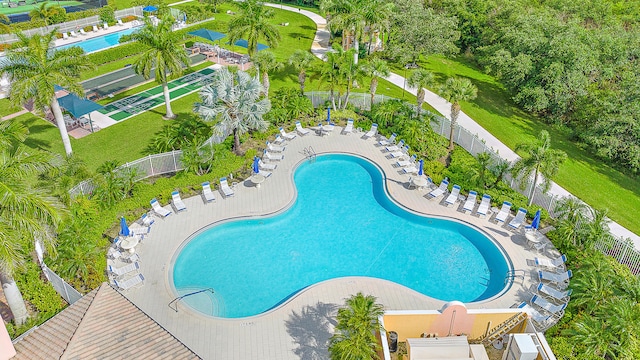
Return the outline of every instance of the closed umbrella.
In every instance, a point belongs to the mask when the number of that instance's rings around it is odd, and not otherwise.
[[[257,174],[260,172],[259,165],[259,161],[260,159],[256,156],[254,156],[253,168],[253,172]]]
[[[330,116],[331,114],[330,107],[327,107],[327,122],[330,123],[331,116]]]
[[[123,236],[128,236],[130,235],[130,231],[127,225],[126,220],[124,217],[121,217],[121,223],[120,221],[121,229],[119,234]]]
[[[418,174],[419,176],[423,175],[423,160],[421,160],[423,159],[419,160],[419,167]]]
[[[532,228],[537,230],[539,228],[540,222],[541,212],[539,208],[536,212],[532,222],[531,227]]]

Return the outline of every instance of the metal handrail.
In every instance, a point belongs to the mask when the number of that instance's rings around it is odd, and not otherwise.
[[[176,312],[178,312],[177,303],[179,301],[186,297],[204,292],[208,291],[212,293],[213,295],[214,291],[212,288],[207,288],[183,295],[176,298],[171,301],[168,305],[170,308]],[[175,308],[170,305],[175,304]]]

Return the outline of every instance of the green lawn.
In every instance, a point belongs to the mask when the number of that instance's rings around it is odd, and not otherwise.
[[[0,7],[0,14],[6,14],[4,15],[23,13],[27,13],[40,5],[41,4],[32,4],[15,7],[8,7],[8,5],[4,5],[3,7]],[[62,6],[80,5],[83,3],[79,1],[57,1],[56,4]],[[16,0],[11,2],[17,2]]]
[[[420,65],[434,73],[438,82],[442,83],[450,76],[468,77],[478,88],[478,98],[470,103],[462,103],[462,110],[501,141],[513,149],[519,143],[533,140],[543,128],[548,130],[552,136],[553,147],[565,151],[569,159],[560,169],[555,181],[570,192],[594,207],[609,209],[609,217],[637,234],[640,234],[640,224],[635,217],[635,213],[640,207],[640,179],[629,176],[609,166],[602,160],[598,159],[572,142],[566,134],[544,123],[539,119],[519,109],[510,99],[508,91],[494,78],[479,70],[465,58],[448,59],[440,57],[430,57],[428,61],[421,62]],[[398,74],[403,74],[402,68],[395,67]]]
[[[0,99],[0,117],[3,117],[17,112],[21,110],[21,108],[15,106],[11,103],[9,99],[5,98],[4,99]]]

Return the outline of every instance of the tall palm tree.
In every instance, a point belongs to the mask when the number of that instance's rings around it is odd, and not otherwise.
[[[7,302],[12,311],[16,323],[20,324],[24,322],[28,315],[22,295],[13,278],[16,271],[20,269],[28,258],[30,254],[24,252],[25,248],[32,249],[36,240],[41,240],[48,248],[53,249],[54,239],[50,233],[50,228],[55,228],[60,219],[60,206],[54,199],[47,197],[42,189],[34,189],[32,182],[35,177],[50,167],[52,156],[45,152],[33,150],[29,151],[20,143],[12,146],[3,147],[0,153],[0,207],[0,278]]]
[[[262,83],[264,90],[264,94],[268,96],[270,84],[269,77],[269,72],[280,70],[284,64],[276,60],[275,56],[272,52],[268,51],[263,51],[256,54],[252,59],[254,64],[258,69],[262,78]]]
[[[451,113],[450,117],[451,121],[451,125],[449,141],[449,151],[453,150],[454,145],[453,140],[454,131],[460,111],[460,102],[474,100],[477,96],[477,87],[471,83],[470,79],[464,78],[449,78],[441,88],[441,96],[451,103]]]
[[[328,84],[333,109],[336,110],[341,106],[341,99],[340,95],[342,75],[341,72],[341,63],[344,52],[343,48],[336,43],[332,47],[334,51],[330,51],[325,54],[326,60],[319,64],[318,72],[321,82]],[[336,106],[336,91],[339,102]]]
[[[370,359],[377,358],[377,350],[379,346],[376,337],[376,331],[379,331],[380,325],[378,319],[384,312],[383,306],[377,303],[375,296],[358,293],[346,300],[346,307],[338,309],[337,320],[338,322],[335,328],[336,332],[333,336],[329,347],[329,351],[332,359]]]
[[[301,94],[304,95],[304,91],[306,78],[306,72],[315,57],[311,53],[305,50],[298,49],[288,58],[288,63],[293,66],[298,73],[298,79],[300,87]]]
[[[35,111],[49,106],[53,114],[67,155],[72,155],[72,148],[60,106],[56,98],[54,86],[58,85],[72,93],[84,98],[84,90],[79,82],[81,72],[92,69],[94,65],[84,54],[83,50],[78,47],[52,51],[50,47],[56,38],[56,30],[42,36],[38,34],[28,37],[21,33],[17,34],[19,41],[8,50],[6,60],[0,64],[0,76],[7,74],[11,83],[10,94],[11,101],[20,107],[33,99]]]
[[[250,57],[253,57],[257,51],[258,39],[263,38],[267,45],[273,48],[276,48],[281,38],[278,28],[274,25],[269,23],[268,20],[272,19],[275,15],[272,9],[264,6],[263,3],[256,0],[248,0],[240,2],[232,2],[238,9],[238,14],[229,22],[228,29],[228,36],[231,44],[242,38],[246,38],[248,45],[248,53]]]
[[[386,61],[379,58],[375,58],[363,64],[363,70],[366,75],[371,78],[370,89],[371,101],[371,105],[373,105],[375,96],[377,89],[379,78],[384,77],[388,77],[390,74],[390,69]]]
[[[353,49],[354,63],[358,63],[359,42],[363,35],[366,24],[366,20],[365,13],[367,0],[323,0],[320,4],[320,10],[330,15],[327,27],[332,32],[343,30],[343,38],[342,47],[347,48],[345,39],[349,35],[353,36]]]
[[[570,243],[575,246],[579,244],[579,239],[584,231],[580,231],[580,227],[586,220],[585,216],[588,210],[588,208],[586,204],[577,198],[573,197],[566,197],[560,202],[559,202],[555,209],[556,216],[558,220],[556,226],[557,232],[560,236],[560,240],[564,243]]]
[[[523,186],[528,183],[533,172],[533,182],[529,196],[529,206],[533,201],[533,196],[538,180],[539,175],[542,175],[542,183],[544,191],[548,190],[552,179],[558,171],[560,165],[565,161],[567,157],[566,153],[560,150],[550,149],[551,141],[549,133],[543,129],[539,135],[537,140],[533,142],[518,144],[515,149],[524,153],[522,158],[515,163],[512,168],[512,174],[522,177],[525,180],[520,184]]]
[[[240,135],[254,129],[261,131],[267,130],[268,124],[262,117],[272,108],[268,98],[260,98],[263,90],[259,80],[242,71],[232,74],[226,67],[216,72],[211,84],[205,87],[200,91],[201,103],[195,103],[194,110],[207,122],[214,122],[214,131],[221,133],[232,130],[234,137],[234,151],[240,155]]]
[[[145,79],[150,79],[152,71],[155,75],[155,81],[162,85],[166,108],[166,113],[165,118],[170,119],[176,118],[171,107],[168,80],[179,76],[184,72],[183,66],[189,67],[190,63],[189,58],[185,50],[180,43],[180,34],[172,31],[172,27],[174,20],[172,16],[166,14],[156,27],[153,23],[150,18],[145,18],[145,24],[140,30],[132,34],[132,39],[140,43],[144,48],[139,57],[133,64],[133,68],[136,73],[143,75]]]
[[[424,69],[418,69],[412,73],[407,80],[407,84],[411,87],[417,87],[418,89],[416,100],[417,100],[417,112],[420,113],[423,105],[426,93],[425,88],[432,85],[434,82],[434,74]]]
[[[390,19],[393,13],[395,6],[393,2],[388,2],[384,0],[369,0],[365,2],[366,6],[364,10],[365,23],[368,27],[369,45],[367,50],[370,55],[373,50],[374,35],[376,31],[381,34],[390,29]]]

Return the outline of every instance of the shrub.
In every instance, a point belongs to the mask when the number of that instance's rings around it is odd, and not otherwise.
[[[111,24],[116,22],[114,10],[110,5],[101,8],[99,14],[100,21],[105,22]]]
[[[26,270],[20,274],[16,275],[15,280],[22,292],[24,299],[34,306],[37,311],[48,317],[52,316],[64,308],[65,304],[61,297],[57,293],[50,283],[44,281],[41,275],[41,271],[38,265],[33,262],[28,262],[26,266]]]

